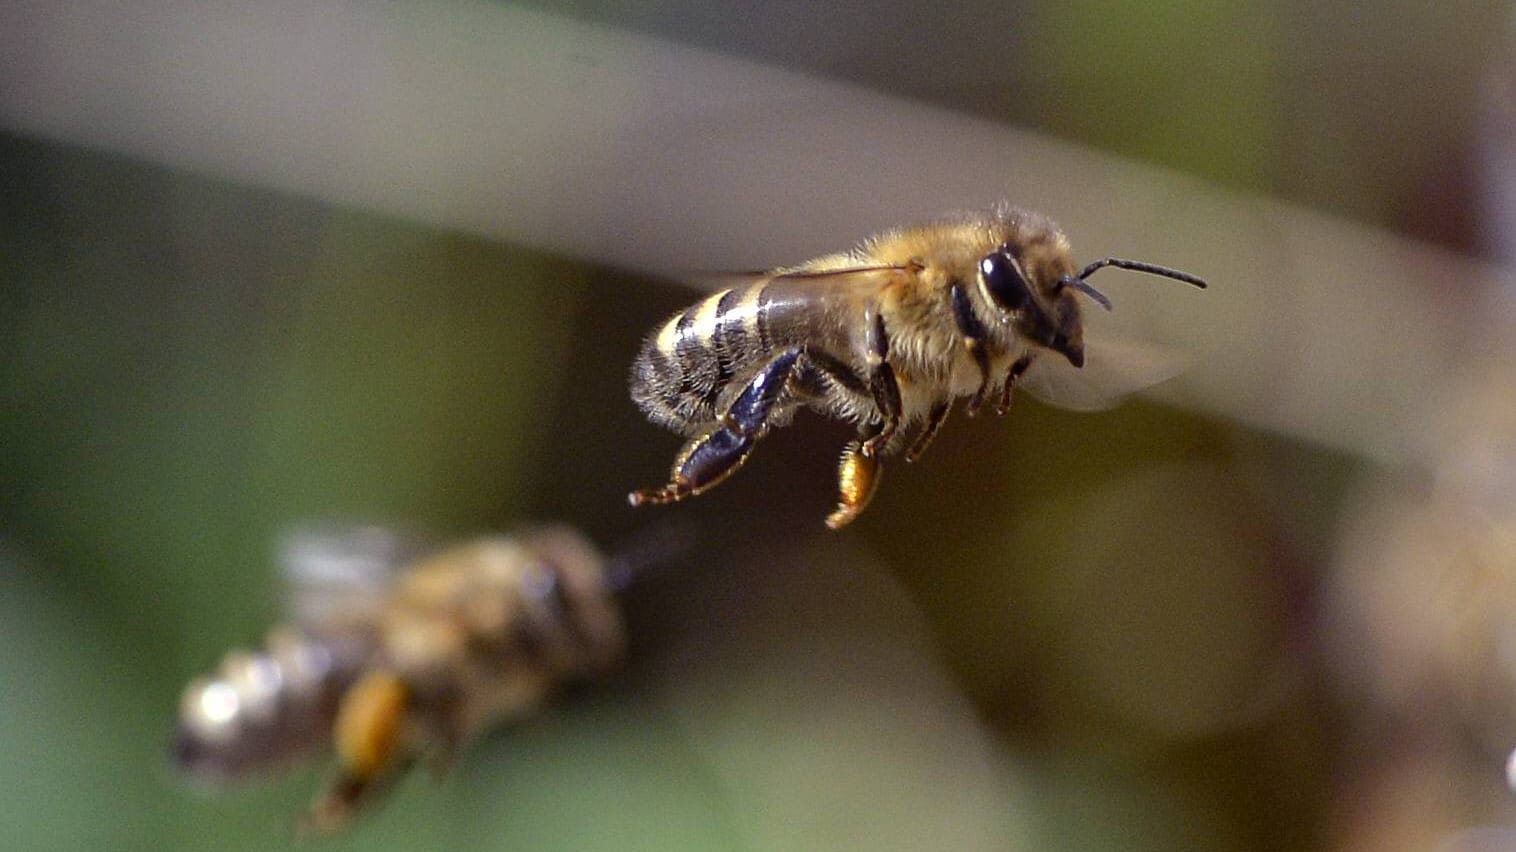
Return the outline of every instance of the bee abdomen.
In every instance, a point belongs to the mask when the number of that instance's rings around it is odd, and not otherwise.
[[[202,781],[225,782],[259,770],[276,767],[294,758],[325,747],[340,695],[355,675],[361,638],[316,637],[287,627],[271,631],[263,651],[229,653],[214,676],[197,679],[183,693],[172,755],[177,768]]]
[[[767,305],[763,297],[766,283],[718,292],[669,319],[654,335],[646,339],[632,369],[631,397],[652,420],[677,431],[690,432],[717,419],[716,402],[732,380],[771,348],[764,322]]]

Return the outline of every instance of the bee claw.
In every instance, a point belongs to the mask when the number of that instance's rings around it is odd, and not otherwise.
[[[297,840],[306,841],[335,835],[351,824],[358,813],[360,806],[377,791],[370,781],[347,776],[343,776],[333,783],[332,787],[319,796],[295,821],[294,834]]]
[[[862,443],[859,450],[865,458],[875,458],[882,453],[895,432],[892,428],[886,430]]]
[[[1009,413],[1011,406],[1011,393],[1005,392],[995,408],[997,416],[1004,416]]]
[[[628,503],[633,507],[639,507],[645,505],[664,505],[678,502],[690,496],[694,493],[685,482],[675,482],[658,488],[641,489],[628,493]]]

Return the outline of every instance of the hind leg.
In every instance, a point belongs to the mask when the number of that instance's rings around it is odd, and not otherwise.
[[[718,484],[740,468],[761,436],[770,414],[781,395],[801,353],[799,348],[791,348],[781,353],[766,364],[736,398],[715,427],[687,442],[676,457],[669,483],[659,488],[634,491],[627,497],[632,506],[675,502],[700,493]]]
[[[411,758],[411,744],[406,741],[406,729],[411,718],[410,705],[412,693],[396,674],[382,669],[367,674],[346,690],[341,697],[332,731],[333,748],[341,768],[339,776],[300,819],[297,825],[297,833],[303,836],[328,835],[344,827],[363,806],[380,797],[392,781],[405,769]]]
[[[861,434],[858,440],[850,442],[844,447],[839,463],[838,474],[838,505],[825,521],[827,527],[835,531],[850,523],[865,509],[878,487],[882,473],[882,463],[878,455],[869,453],[867,449],[870,434]]]

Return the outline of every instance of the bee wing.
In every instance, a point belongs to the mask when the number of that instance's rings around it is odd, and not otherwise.
[[[1084,367],[1076,368],[1062,358],[1050,353],[1038,358],[1022,377],[1017,380],[1016,387],[1053,406],[1076,411],[1095,411],[1109,409],[1120,403],[1126,396],[1172,378],[1182,372],[1184,360],[1177,351],[1147,343],[1102,337],[1086,346]]]
[[[812,266],[754,271],[733,271],[696,273],[686,276],[689,280],[711,287],[731,287],[780,280],[822,280],[900,272],[912,273],[919,270],[908,264],[863,264],[847,259],[822,258],[819,262],[828,264],[819,268]]]
[[[877,275],[883,273],[914,273],[919,271],[920,267],[907,264],[860,264],[852,265],[805,267],[773,271],[767,275],[770,280],[805,280],[828,279],[844,277]]]
[[[420,549],[415,542],[391,529],[370,525],[300,527],[284,536],[280,548],[280,560],[286,592],[285,608],[293,621],[305,625],[321,625],[364,618],[377,612],[391,589],[400,570],[419,555]]]

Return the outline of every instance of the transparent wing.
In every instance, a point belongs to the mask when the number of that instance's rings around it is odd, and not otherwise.
[[[282,538],[279,555],[286,589],[285,607],[290,617],[298,624],[315,625],[364,618],[377,612],[393,585],[398,572],[422,553],[417,541],[383,526],[327,524],[296,528]]]
[[[1120,403],[1126,396],[1172,378],[1183,371],[1184,359],[1180,353],[1154,344],[1101,337],[1086,344],[1085,365],[1077,369],[1053,352],[1040,356],[1018,381],[1016,387],[1053,406],[1078,411],[1095,411],[1108,409]]]
[[[841,279],[856,276],[870,276],[885,273],[914,273],[920,269],[907,264],[863,264],[848,256],[827,256],[800,267],[755,271],[735,271],[690,273],[680,277],[705,289],[725,288],[778,280],[795,280],[799,281]]]

